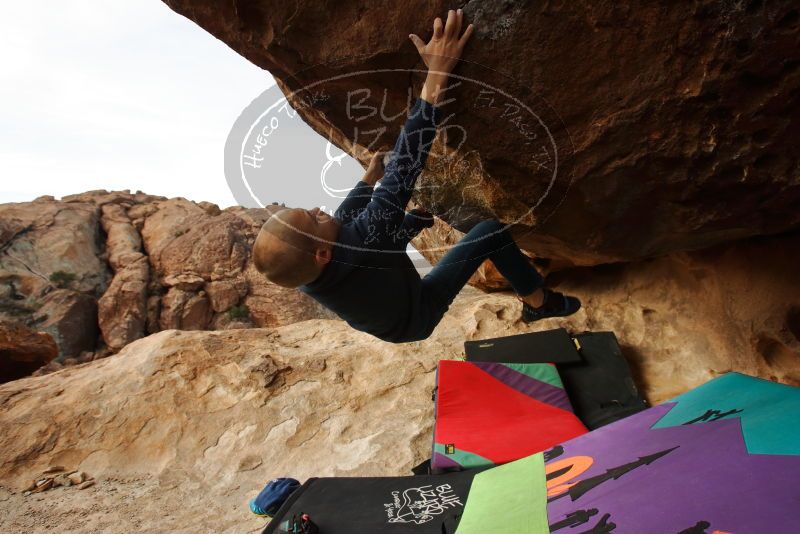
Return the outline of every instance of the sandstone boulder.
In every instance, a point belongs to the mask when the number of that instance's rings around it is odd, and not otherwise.
[[[117,270],[112,281],[104,295],[98,301],[98,313],[99,325],[105,342],[111,350],[118,351],[128,343],[145,336],[148,315],[147,298],[147,286],[149,278],[149,265],[145,256]]]
[[[518,223],[516,235],[525,248],[538,255],[582,265],[637,259],[746,237],[795,229],[800,225],[800,157],[795,147],[800,115],[800,28],[797,5],[791,0],[727,2],[705,0],[693,3],[531,2],[462,2],[466,20],[477,28],[456,71],[446,115],[453,114],[446,133],[450,152],[438,145],[417,195],[419,203],[463,231],[473,213]],[[432,19],[456,6],[443,1],[302,3],[285,0],[247,0],[225,5],[207,0],[164,0],[170,6],[273,75],[305,122],[346,151],[356,144],[393,145],[410,87],[418,94],[424,67],[407,35],[430,36]],[[375,111],[354,119],[350,99],[356,94],[361,108]],[[337,32],[319,31],[322,22],[335,21]],[[362,132],[378,132],[365,141]]]
[[[203,277],[193,272],[180,272],[182,273],[169,275],[162,279],[162,284],[166,287],[173,287],[185,291],[192,291],[203,287],[205,281]]]
[[[75,356],[84,350],[94,350],[97,339],[97,321],[96,300],[106,289],[110,273],[103,256],[104,248],[100,233],[98,207],[90,202],[65,203],[42,197],[33,202],[4,204],[0,206],[0,320],[19,321],[31,324],[38,330],[49,332],[57,342],[61,357]]]
[[[127,213],[127,204],[112,204],[103,204],[102,209],[101,224],[107,235],[106,245],[108,260],[114,272],[114,276],[108,288],[98,302],[98,321],[105,343],[113,350],[117,351],[128,343],[145,336],[147,313],[147,288],[150,277],[150,268],[146,257],[143,253],[141,236],[132,223]]]
[[[209,282],[204,288],[209,297],[212,308],[215,312],[223,312],[228,310],[237,304],[247,293],[247,285],[244,279],[238,279],[234,280],[222,280]]]
[[[204,292],[192,292],[173,287],[166,294],[161,301],[161,308],[159,317],[161,330],[173,329],[196,330],[203,330],[207,328],[212,317],[212,310],[208,298]]]
[[[182,199],[173,199],[158,204],[158,210],[147,217],[142,232],[145,248],[157,276],[164,280],[186,273],[193,274],[186,283],[202,285],[204,279],[232,278],[241,273],[248,258],[249,248],[244,232],[246,223],[231,213],[222,212],[215,216],[210,216],[207,211],[198,205]],[[180,278],[176,278],[174,283],[181,283]]]
[[[106,234],[106,246],[108,262],[115,272],[142,258],[142,243],[140,233],[132,226],[125,204],[104,204],[101,209],[101,225]]]
[[[29,312],[38,308],[46,293],[57,288],[69,289],[98,296],[106,289],[110,273],[102,255],[104,249],[100,234],[98,207],[93,204],[84,202],[66,203],[57,201],[39,200],[34,202],[22,203],[0,204],[0,279],[5,291],[13,294],[18,308],[24,308]]]

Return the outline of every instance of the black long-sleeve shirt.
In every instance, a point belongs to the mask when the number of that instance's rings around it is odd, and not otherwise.
[[[410,111],[395,145],[380,186],[374,189],[362,181],[355,186],[335,214],[341,221],[339,236],[332,252],[332,258],[317,279],[299,289],[335,313],[355,329],[366,332],[386,341],[399,342],[419,339],[417,320],[421,305],[421,280],[406,252],[406,246],[418,229],[414,215],[406,216],[405,209],[411,197],[416,180],[423,169],[441,119],[441,109],[419,97]]]

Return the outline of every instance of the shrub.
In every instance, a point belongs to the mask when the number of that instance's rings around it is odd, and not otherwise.
[[[76,279],[76,275],[73,273],[59,270],[52,273],[49,278],[51,282],[59,288],[66,288]]]
[[[245,305],[235,305],[228,310],[229,317],[231,320],[242,319],[246,319],[250,317],[250,313],[249,308]]]

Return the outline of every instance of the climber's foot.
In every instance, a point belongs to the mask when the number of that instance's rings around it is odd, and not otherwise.
[[[522,316],[522,320],[527,323],[550,317],[560,317],[572,315],[580,309],[581,305],[580,300],[572,296],[566,296],[561,293],[553,291],[548,289],[544,289],[544,301],[542,305],[538,307],[534,307],[528,304],[523,301]]]

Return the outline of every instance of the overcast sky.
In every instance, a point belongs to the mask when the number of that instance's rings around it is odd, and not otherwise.
[[[189,20],[173,12],[159,0],[76,0],[42,3],[0,0],[0,177],[0,202],[26,201],[41,195],[59,196],[94,189],[128,189],[166,196],[212,201],[224,207],[236,204],[223,175],[223,147],[232,125],[244,108],[257,96],[275,83],[269,73],[256,67]],[[296,145],[325,142],[306,125],[295,137]]]

